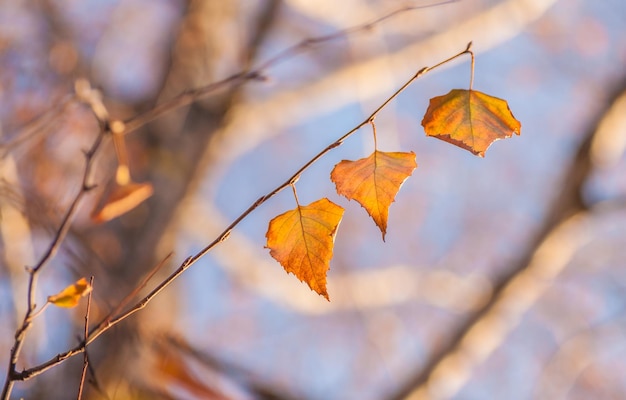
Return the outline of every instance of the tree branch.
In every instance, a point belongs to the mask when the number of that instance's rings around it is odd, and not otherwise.
[[[108,127],[107,121],[99,120],[101,129],[89,150],[85,152],[85,167],[83,173],[81,187],[68,208],[52,241],[47,249],[35,266],[27,270],[29,275],[28,281],[27,302],[28,306],[21,325],[17,330],[15,336],[15,340],[10,352],[9,362],[6,379],[2,391],[1,399],[8,399],[17,374],[16,369],[17,360],[21,352],[25,337],[32,324],[33,313],[36,307],[35,298],[37,283],[37,279],[40,272],[50,261],[55,255],[68,232],[73,219],[83,198],[93,187],[90,183],[95,155],[98,151]]]
[[[349,137],[355,133],[362,127],[373,121],[380,112],[386,106],[412,83],[423,75],[444,65],[466,54],[471,54],[470,44],[462,51],[431,67],[422,68],[378,107],[364,120],[302,165],[290,178],[254,202],[241,214],[210,243],[196,254],[184,260],[177,270],[160,283],[145,297],[128,310],[110,319],[106,319],[93,329],[86,340],[68,351],[60,354],[53,358],[32,368],[26,369],[21,372],[14,372],[11,376],[12,380],[27,380],[44,372],[73,356],[84,352],[86,347],[111,328],[147,306],[149,302],[180,276],[186,270],[211,251],[214,247],[227,240],[234,228],[258,207],[298,180],[301,174],[330,151],[340,146]]]

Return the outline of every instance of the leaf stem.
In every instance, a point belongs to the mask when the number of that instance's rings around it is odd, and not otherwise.
[[[471,64],[470,79],[469,90],[472,91],[473,89],[474,74],[475,68],[475,56],[473,51],[471,50],[472,42],[469,42],[467,48],[466,47],[466,52],[470,54],[471,58]]]
[[[334,40],[361,31],[366,31],[378,24],[397,15],[405,12],[433,7],[446,4],[455,3],[461,0],[442,0],[423,5],[409,6],[398,9],[369,22],[340,30],[327,35],[306,39],[282,51],[251,69],[245,69],[223,79],[195,89],[185,91],[153,108],[126,121],[126,128],[124,134],[134,131],[167,113],[190,104],[230,85],[239,85],[251,80],[266,81],[264,71],[285,61],[318,44]]]
[[[48,302],[46,302],[39,310],[35,312],[34,310],[32,314],[31,314],[30,318],[31,322],[33,320],[43,313],[50,303]]]
[[[299,209],[300,205],[298,197],[296,188],[295,183],[291,183],[290,185],[292,189],[296,203]]]
[[[373,131],[374,146],[375,150],[378,150],[377,145],[377,137],[376,126],[374,120],[375,119],[372,119],[369,121],[372,127]]]

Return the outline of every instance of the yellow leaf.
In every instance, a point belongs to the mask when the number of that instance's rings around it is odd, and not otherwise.
[[[271,220],[266,234],[267,242],[266,247],[270,249],[270,255],[278,261],[288,273],[292,273],[300,280],[307,283],[311,289],[329,300],[326,285],[326,276],[333,253],[334,240],[337,228],[342,218],[344,209],[324,197],[306,206],[301,206],[280,215]]]
[[[331,179],[336,185],[337,193],[344,196],[350,200],[355,200],[367,211],[381,231],[384,241],[386,232],[389,208],[404,181],[409,177],[417,166],[414,153],[392,152],[381,152],[376,150],[369,157],[354,161],[344,160],[337,164],[331,173]]]
[[[427,135],[435,137],[467,150],[483,158],[486,151],[494,141],[510,137],[514,134],[520,135],[521,125],[512,114],[506,101],[477,91],[456,89],[443,96],[432,98],[427,111],[422,121],[423,126]]]
[[[88,281],[83,277],[73,284],[67,287],[62,291],[55,295],[48,297],[48,302],[53,304],[59,307],[70,308],[75,307],[78,303],[81,297],[86,295],[91,292],[92,288]]]

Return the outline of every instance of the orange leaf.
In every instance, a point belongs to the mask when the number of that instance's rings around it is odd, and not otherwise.
[[[511,112],[506,101],[477,91],[456,89],[443,96],[432,98],[427,111],[422,121],[423,126],[427,135],[435,137],[467,150],[478,156],[483,157],[490,145],[496,140],[511,137],[513,133],[520,135],[521,125]]]
[[[50,296],[47,298],[48,302],[53,304],[58,307],[71,308],[76,306],[81,298],[91,292],[92,288],[88,281],[84,278],[81,278],[73,284],[67,287],[56,295]]]
[[[331,173],[331,179],[336,185],[337,193],[344,196],[350,200],[355,200],[367,211],[381,231],[384,241],[386,232],[389,208],[404,181],[409,177],[417,166],[414,153],[392,152],[381,152],[376,150],[369,157],[354,161],[344,160],[337,164]]]
[[[126,213],[139,205],[153,194],[153,186],[149,183],[135,183],[131,182],[123,185],[114,182],[101,199],[100,202],[93,211],[91,215],[92,220],[99,223],[108,221]]]
[[[266,234],[267,246],[270,250],[270,255],[278,261],[288,273],[292,273],[300,280],[307,283],[311,289],[329,300],[326,288],[326,276],[333,253],[334,240],[337,228],[342,218],[344,209],[324,197],[306,206],[301,206],[280,215],[271,220]]]

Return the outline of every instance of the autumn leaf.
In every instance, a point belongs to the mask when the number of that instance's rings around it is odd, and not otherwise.
[[[446,95],[432,98],[427,111],[422,121],[423,126],[427,135],[435,137],[467,150],[483,158],[486,151],[493,142],[500,139],[511,137],[513,133],[520,135],[521,125],[512,114],[506,101],[474,90],[455,89]]]
[[[58,307],[71,308],[76,306],[81,298],[91,292],[92,288],[88,281],[84,278],[81,278],[73,284],[67,287],[57,294],[48,297],[48,302]]]
[[[338,226],[342,218],[344,209],[324,197],[306,206],[301,206],[280,215],[271,220],[266,234],[267,242],[266,247],[270,249],[270,255],[278,261],[288,273],[292,273],[300,280],[307,283],[311,289],[329,300],[326,288],[326,276],[333,253],[334,240]]]
[[[92,212],[91,219],[95,222],[99,223],[108,221],[126,213],[136,207],[150,197],[153,193],[153,186],[149,183],[137,183],[131,182],[121,185],[114,181],[101,199],[99,203]]]
[[[381,231],[384,241],[386,232],[389,208],[404,181],[409,177],[417,166],[414,153],[394,152],[383,152],[376,150],[369,157],[354,161],[344,160],[337,164],[331,173],[331,179],[336,185],[337,193],[344,196],[350,200],[355,200],[367,211]]]

